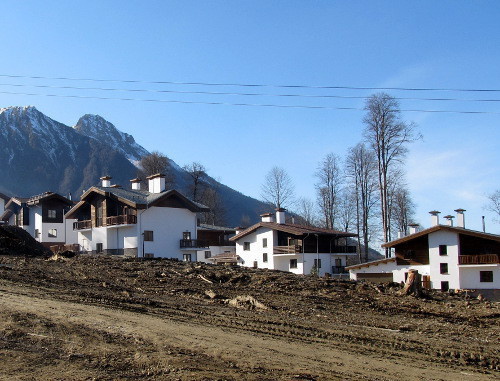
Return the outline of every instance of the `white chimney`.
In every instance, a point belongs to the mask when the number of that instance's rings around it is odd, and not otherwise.
[[[102,187],[110,187],[111,185],[111,181],[109,181],[113,178],[109,176],[104,176],[99,179],[102,180]]]
[[[404,236],[404,232],[402,231],[398,231],[397,234],[397,239],[403,238]]]
[[[464,228],[465,228],[465,219],[464,212],[467,210],[463,209],[456,209],[455,211],[457,214],[457,227]]]
[[[260,214],[262,222],[274,222],[274,217],[272,213],[266,213],[261,215]]]
[[[408,225],[409,227],[409,233],[412,234],[416,234],[418,230],[419,224],[410,224]]]
[[[281,224],[285,224],[285,209],[281,208],[277,208],[276,211],[276,223]]]
[[[444,217],[447,221],[446,225],[449,226],[453,226],[453,220],[454,216],[450,215],[446,215],[448,216],[444,216]]]
[[[165,189],[165,175],[159,173],[148,177],[147,176],[148,182],[149,193],[160,193],[164,191]]]
[[[141,180],[139,178],[135,178],[135,179],[130,180],[132,188],[132,190],[141,190]]]
[[[439,225],[439,216],[440,212],[438,211],[432,211],[428,213],[432,214],[431,215],[431,226],[435,226]]]

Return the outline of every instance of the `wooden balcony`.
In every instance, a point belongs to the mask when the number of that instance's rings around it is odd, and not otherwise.
[[[357,247],[355,246],[335,246],[331,248],[331,253],[345,253],[343,254],[352,253],[356,253],[357,249]]]
[[[207,241],[198,240],[194,239],[181,239],[180,242],[180,248],[183,249],[196,249],[200,248],[200,249],[209,247],[209,245]]]
[[[92,221],[90,220],[84,220],[82,221],[78,221],[73,223],[73,230],[78,230],[91,229],[92,227]]]
[[[105,218],[96,218],[96,225],[93,227],[110,226],[122,225],[137,224],[137,216],[133,215],[121,215],[117,216],[112,216]],[[89,229],[93,228],[91,220],[85,220],[81,221],[73,222],[73,230],[80,230]],[[105,222],[105,224],[102,223]]]
[[[496,264],[500,263],[499,260],[499,256],[496,254],[484,254],[480,255],[460,255],[459,258],[459,265],[485,264]]]
[[[300,245],[290,245],[288,246],[274,246],[273,249],[273,253],[276,254],[295,254],[302,253],[302,246]]]

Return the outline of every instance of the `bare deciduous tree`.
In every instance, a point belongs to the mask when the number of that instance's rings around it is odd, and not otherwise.
[[[488,196],[489,203],[486,205],[486,209],[496,214],[497,219],[496,219],[499,223],[500,221],[500,190],[496,190],[496,191]]]
[[[339,199],[339,203],[338,222],[341,227],[343,231],[349,231],[354,223],[356,218],[356,193],[349,190],[349,188],[344,188],[341,193]]]
[[[201,214],[201,222],[207,224],[213,225],[224,226],[226,222],[226,211],[222,202],[217,185],[213,185],[205,188],[201,197],[201,203],[208,207],[210,211]]]
[[[319,181],[316,185],[318,203],[323,219],[325,228],[330,229],[334,229],[337,215],[338,213],[338,200],[344,179],[341,169],[340,157],[330,152],[323,160],[320,164],[317,170],[316,175]]]
[[[194,202],[200,202],[203,191],[203,188],[205,184],[204,180],[206,176],[206,169],[201,163],[197,162],[193,162],[184,166],[183,169],[190,175],[191,181],[188,187],[188,192]]]
[[[408,234],[408,225],[411,223],[415,213],[415,205],[411,199],[410,193],[405,184],[399,184],[399,186],[394,189],[391,196],[392,202],[391,201],[392,216],[392,220],[395,230],[402,232],[406,235]]]
[[[170,161],[167,156],[157,151],[155,151],[150,154],[142,157],[139,163],[140,169],[139,176],[146,178],[145,177],[160,173],[165,175],[166,186],[168,190],[168,188],[172,188],[174,183],[174,179],[172,174]]]
[[[400,115],[399,104],[396,99],[385,93],[379,93],[370,97],[366,102],[365,109],[367,112],[363,120],[365,127],[364,134],[365,138],[375,153],[377,161],[378,171],[378,184],[380,195],[381,217],[383,236],[384,242],[388,242],[391,238],[390,224],[391,212],[389,205],[388,182],[388,178],[391,168],[403,159],[407,152],[407,144],[415,139],[414,129],[413,125],[402,121]],[[385,255],[388,256],[388,250]]]
[[[307,198],[302,197],[297,200],[297,213],[299,220],[298,222],[304,225],[309,226],[314,226],[316,218],[315,217],[315,206],[313,201]]]
[[[288,174],[283,168],[277,167],[273,167],[266,176],[261,188],[261,196],[264,201],[265,202],[274,206],[277,208],[286,208],[290,206],[294,198],[294,186]]]

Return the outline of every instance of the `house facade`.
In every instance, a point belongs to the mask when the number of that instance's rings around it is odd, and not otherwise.
[[[327,274],[344,274],[347,257],[356,255],[356,246],[348,245],[348,238],[357,236],[356,234],[326,229],[304,226],[285,222],[285,209],[277,209],[276,214],[262,214],[262,221],[242,231],[238,231],[236,235],[229,240],[236,242],[236,256],[240,265],[248,267],[273,269],[292,272],[298,274],[317,274],[321,276]]]
[[[72,244],[77,242],[77,235],[72,228],[73,221],[64,219],[65,214],[74,204],[72,201],[65,197],[53,192],[45,192],[45,193],[27,198],[15,197],[10,198],[6,204],[0,218],[4,223],[21,227],[28,232],[38,241],[47,247],[54,245]]]
[[[197,238],[207,247],[198,251],[196,260],[200,262],[213,263],[212,258],[222,254],[234,253],[236,244],[228,239],[235,235],[236,231],[235,229],[206,224],[199,224],[197,231]]]
[[[67,213],[66,218],[76,218],[73,228],[78,234],[78,243],[84,252],[123,255],[137,257],[154,257],[175,258],[181,260],[196,261],[197,251],[205,248],[197,239],[197,212],[207,211],[206,207],[190,200],[177,191],[165,189],[165,175],[157,174],[147,178],[148,182],[148,190],[141,189],[141,179],[131,179],[131,189],[124,189],[116,185],[111,185],[111,177],[107,176],[101,178],[103,184],[91,188],[83,194],[79,203]]]
[[[494,290],[500,289],[500,235],[492,234],[466,229],[464,222],[463,209],[456,209],[458,226],[453,226],[451,216],[446,216],[448,223],[444,225],[439,224],[438,211],[432,211],[433,227],[420,231],[414,230],[407,236],[382,245],[384,247],[393,248],[396,256],[387,259],[348,267],[351,279],[391,280],[395,282],[404,282],[410,269],[416,269],[422,276],[422,281],[425,288],[439,289],[445,291],[452,289]]]

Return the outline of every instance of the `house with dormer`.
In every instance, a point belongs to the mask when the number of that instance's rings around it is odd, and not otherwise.
[[[248,267],[273,269],[308,275],[314,273],[322,276],[327,273],[332,274],[344,274],[347,258],[351,256],[356,256],[356,246],[349,245],[349,238],[356,237],[356,234],[352,233],[301,225],[286,222],[285,210],[280,208],[273,214],[269,213],[261,215],[262,221],[239,232],[229,240],[236,243],[235,257],[239,264]]]
[[[422,277],[422,284],[424,288],[446,291],[453,289],[484,290],[500,290],[500,235],[467,229],[465,225],[464,209],[456,209],[456,227],[453,222],[454,216],[447,215],[445,224],[439,224],[439,211],[431,211],[432,221],[432,226],[423,230],[419,230],[417,225],[411,225],[410,234],[384,244],[381,246],[393,249],[395,253],[394,257],[372,262],[364,263],[348,267],[351,279],[361,280],[405,282],[409,270],[417,270]]]
[[[60,245],[76,243],[77,237],[71,226],[73,222],[64,218],[65,213],[75,204],[71,200],[63,196],[53,192],[45,192],[45,193],[27,198],[15,197],[10,198],[5,204],[3,213],[0,215],[0,219],[6,224],[19,226],[28,232],[38,241],[47,247],[54,245]]]
[[[150,258],[155,257],[172,258],[188,261],[196,261],[197,251],[206,248],[206,244],[197,239],[197,213],[208,211],[208,207],[192,201],[176,190],[166,190],[165,185],[165,175],[157,174],[147,178],[147,189],[142,189],[141,180],[137,178],[132,180],[130,190],[117,185],[111,185],[111,177],[107,176],[101,178],[102,182],[100,186],[93,186],[82,195],[81,200],[66,214],[66,218],[74,218],[73,230],[78,233],[78,242],[83,252],[120,255]]]

